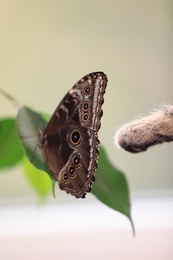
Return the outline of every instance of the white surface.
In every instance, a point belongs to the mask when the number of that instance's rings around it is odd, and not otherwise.
[[[0,236],[10,236],[21,235],[63,232],[94,231],[107,230],[105,231],[127,230],[131,232],[130,224],[127,218],[115,211],[98,202],[77,201],[70,204],[65,203],[57,204],[48,204],[40,206],[30,205],[24,205],[8,207],[6,206],[0,208]],[[156,229],[173,228],[173,198],[161,198],[159,199],[139,199],[133,201],[132,215],[136,231],[142,229]]]
[[[128,219],[122,215],[110,209],[97,201],[93,202],[81,201],[78,200],[71,204],[63,203],[36,207],[32,206],[18,206],[12,207],[4,206],[0,208],[0,260],[9,260],[13,259],[20,260],[41,259],[39,260],[70,259],[81,260],[94,259],[103,259],[114,260],[112,259],[153,260],[158,259],[169,260],[173,259],[173,251],[172,247],[173,235],[173,198],[162,198],[158,199],[139,199],[133,201],[133,216],[136,232],[135,239],[132,234],[132,230]]]

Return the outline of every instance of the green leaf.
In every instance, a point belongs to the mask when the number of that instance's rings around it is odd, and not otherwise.
[[[32,165],[25,157],[25,158],[23,162],[24,172],[26,176],[26,177],[32,186],[39,196],[41,198],[45,198],[49,193],[50,195],[51,187],[51,181],[48,175],[44,172],[40,170],[39,170]]]
[[[128,217],[130,221],[132,226],[133,232],[134,234],[134,227],[130,212],[131,208],[128,187],[126,179],[123,173],[113,166],[108,159],[106,155],[106,153],[103,147],[101,146],[99,150],[100,154],[99,159],[98,169],[96,173],[96,181],[93,185],[92,190],[91,192],[101,201],[108,206],[117,211],[123,214]]]
[[[21,145],[21,143],[17,133],[16,128],[15,119],[11,118],[7,118],[0,120],[0,168],[9,167],[9,166],[13,166],[18,163],[22,158],[24,154],[24,151]]]
[[[55,196],[55,185],[56,181],[53,175],[51,174],[46,165],[42,155],[40,139],[39,133],[40,129],[44,129],[47,124],[43,117],[42,117],[38,114],[30,109],[30,108],[24,106],[19,109],[16,119],[16,124],[19,135],[28,159],[34,166],[40,170],[48,173],[50,178],[51,178],[53,195]]]
[[[117,211],[120,212],[128,217],[132,225],[133,231],[134,229],[132,219],[130,213],[130,204],[129,193],[126,179],[123,174],[123,173],[116,169],[109,161],[103,148],[104,147],[100,147],[100,152],[99,165],[96,176],[96,181],[93,185],[92,189],[92,193],[101,201],[108,206]],[[39,129],[45,128],[47,122],[38,114],[30,109],[26,107],[22,107],[19,111],[17,117],[17,128],[19,132],[20,137],[27,155],[29,159],[35,167],[48,173],[51,178],[54,187],[55,183],[55,179],[46,166],[44,160],[42,156],[40,140],[39,133]]]

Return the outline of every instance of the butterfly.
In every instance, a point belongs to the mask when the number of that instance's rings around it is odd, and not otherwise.
[[[65,96],[60,103],[53,114],[46,128],[40,130],[40,137],[42,153],[45,162],[48,168],[58,183],[60,188],[70,194],[78,198],[85,198],[86,193],[91,191],[92,184],[95,180],[95,173],[97,169],[99,150],[98,152],[99,145],[98,132],[101,126],[101,122],[100,121],[103,114],[102,107],[105,98],[103,98],[107,84],[107,76],[102,72],[94,72],[85,76],[76,83]]]

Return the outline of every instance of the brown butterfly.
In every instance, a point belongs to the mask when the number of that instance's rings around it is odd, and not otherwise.
[[[48,168],[58,182],[59,187],[77,198],[85,198],[86,193],[91,191],[92,184],[95,180],[95,170],[96,172],[99,153],[98,149],[99,143],[98,136],[98,132],[101,126],[100,120],[103,114],[102,107],[104,100],[103,98],[107,84],[107,76],[102,72],[95,72],[87,75],[77,82],[66,95],[56,109],[45,130],[40,130],[40,137],[42,145],[42,151],[43,157]]]

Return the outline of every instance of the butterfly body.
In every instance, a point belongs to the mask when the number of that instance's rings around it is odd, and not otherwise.
[[[46,164],[50,171],[58,182],[61,189],[64,190],[77,198],[85,197],[86,193],[90,192],[92,184],[95,180],[95,172],[97,168],[97,162],[99,154],[98,149],[99,144],[98,133],[101,125],[100,120],[103,113],[101,108],[104,100],[103,97],[107,84],[107,76],[102,72],[95,72],[87,75],[77,82],[73,87],[66,95],[56,109],[45,130],[40,130],[40,137],[42,145],[42,153]]]

